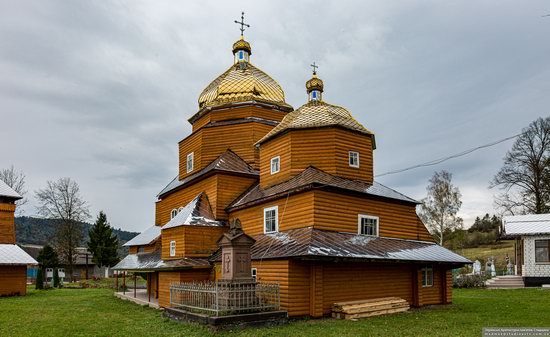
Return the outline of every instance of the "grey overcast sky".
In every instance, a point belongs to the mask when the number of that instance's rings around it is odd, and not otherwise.
[[[250,1],[53,1],[0,0],[0,168],[12,165],[26,174],[30,200],[25,209],[26,216],[35,214],[33,191],[45,186],[46,181],[68,176],[76,180],[94,215],[104,209],[114,227],[140,231],[153,224],[155,195],[177,174],[177,142],[191,133],[187,119],[198,110],[197,99],[202,89],[232,63],[231,45],[239,36],[238,26],[233,23],[243,9],[251,28],[244,34],[253,47],[252,62],[277,80],[285,90],[287,101],[296,108],[306,102],[304,83],[310,77],[310,62],[316,61],[325,84],[325,101],[347,107],[360,122],[376,133],[375,174],[431,160],[519,133],[530,121],[550,113],[550,16],[550,1]],[[513,143],[509,141],[439,165],[381,177],[379,181],[416,199],[424,198],[426,183],[435,170],[449,170],[463,195],[462,214],[468,227],[476,216],[493,211],[493,193],[487,185],[502,164],[502,158]]]

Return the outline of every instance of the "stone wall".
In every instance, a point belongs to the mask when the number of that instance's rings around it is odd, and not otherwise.
[[[550,263],[535,263],[535,240],[546,239],[550,239],[550,235],[546,235],[542,236],[534,236],[524,237],[524,261],[522,277],[550,277]]]

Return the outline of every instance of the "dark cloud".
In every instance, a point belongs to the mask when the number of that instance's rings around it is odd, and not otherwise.
[[[549,49],[550,19],[540,18],[549,8],[543,0],[522,4],[512,1],[466,2],[386,2],[342,1],[272,2],[247,1],[236,6],[229,2],[47,1],[3,1],[0,27],[0,140],[3,144],[0,167],[13,164],[27,174],[29,191],[44,186],[45,181],[68,175],[78,181],[94,212],[105,209],[114,225],[138,231],[153,223],[155,195],[177,174],[177,142],[191,132],[187,119],[197,111],[197,99],[201,90],[232,63],[231,45],[239,36],[233,21],[243,8],[252,27],[246,34],[253,47],[252,61],[283,85],[288,102],[297,108],[306,101],[304,83],[309,78],[309,63],[316,61],[326,86],[325,100],[349,108],[356,118],[377,135],[375,171],[381,173],[428,161],[515,134],[539,116],[548,115],[550,82]],[[418,198],[423,198],[427,181],[434,170],[447,169],[453,173],[456,184],[462,189],[466,223],[481,212],[492,211],[492,191],[487,188],[511,142],[509,142],[431,167],[380,177],[381,182]],[[26,213],[35,212],[30,204]]]

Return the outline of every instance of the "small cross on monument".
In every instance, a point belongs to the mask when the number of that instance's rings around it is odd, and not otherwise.
[[[250,28],[250,25],[245,23],[244,20],[244,12],[242,12],[241,19],[240,23],[238,20],[233,21],[241,26],[240,31],[241,29],[241,36],[245,35],[244,34],[245,29],[244,27]]]
[[[316,70],[318,67],[314,61],[310,66],[313,68],[313,75],[316,75]]]

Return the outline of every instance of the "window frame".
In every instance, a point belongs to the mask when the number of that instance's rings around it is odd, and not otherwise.
[[[146,252],[145,251],[145,246],[141,245],[139,247],[138,245],[137,252],[138,254]]]
[[[175,208],[171,210],[170,215],[170,220],[177,216],[177,215],[179,212],[177,208]]]
[[[169,246],[169,256],[172,257],[176,256],[176,242],[175,240],[171,240]]]
[[[273,207],[268,207],[263,209],[263,217],[264,219],[263,224],[264,234],[273,233],[279,232],[278,213],[278,206],[271,206]],[[275,220],[275,229],[272,231],[267,231],[266,220],[267,220],[266,215],[267,211],[268,213],[270,211],[275,211],[275,216],[274,214]]]
[[[272,175],[280,172],[281,163],[280,156],[274,156],[276,157],[272,157],[270,161],[270,174],[272,174]],[[277,169],[275,172],[273,169],[273,165],[274,161],[277,161]]]
[[[350,150],[349,152],[348,150],[348,163],[350,167],[356,168],[360,168],[360,154],[358,151],[354,151]],[[357,164],[352,164],[351,160],[352,158],[352,154],[356,154]]]
[[[434,273],[433,266],[431,265],[429,266],[424,266],[421,270],[422,282],[422,286],[423,288],[432,287],[434,286]],[[428,281],[428,275],[430,275],[430,278],[428,283]],[[430,272],[429,274],[427,273]]]
[[[254,281],[257,281],[257,268],[251,268],[251,276]]]
[[[534,246],[534,252],[535,264],[550,264],[550,239],[535,239]],[[543,261],[538,260],[537,250],[539,249],[545,249],[546,251],[546,259],[547,260]],[[546,242],[546,247],[537,247],[537,242]]]
[[[365,214],[358,214],[358,234],[361,235],[366,236],[379,237],[380,221],[378,216],[376,216]],[[363,234],[362,231],[363,227],[361,221],[363,219],[369,219],[376,220],[376,233],[375,235],[367,234]]]
[[[189,173],[193,171],[194,169],[194,152],[190,152],[192,153],[188,153],[186,159],[186,172]]]

